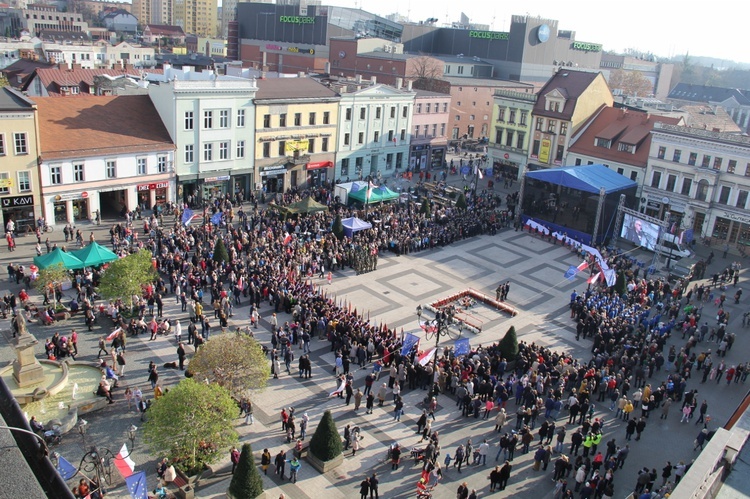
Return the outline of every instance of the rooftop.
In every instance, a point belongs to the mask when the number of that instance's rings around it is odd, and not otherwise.
[[[15,111],[32,110],[34,103],[17,91],[9,87],[0,88],[0,111]]]
[[[719,87],[704,85],[693,85],[685,83],[679,83],[669,92],[668,99],[685,100],[695,102],[716,103],[725,101],[734,98],[740,105],[750,105],[750,91],[735,88]]]
[[[601,73],[595,72],[577,71],[561,68],[556,74],[551,77],[539,92],[539,97],[534,107],[534,114],[558,118],[569,119],[571,118],[577,104],[577,100]],[[545,109],[546,101],[543,97],[556,91],[559,92],[566,100],[564,108],[558,112]]]
[[[519,88],[527,88],[533,91],[533,85],[524,82],[495,79],[473,78],[454,77],[448,76],[443,76],[438,79],[446,81],[453,86],[463,86],[502,87],[518,89]]]
[[[271,99],[277,100],[286,99],[309,99],[332,98],[338,97],[337,93],[324,85],[310,78],[302,77],[298,78],[290,78],[262,79],[257,81],[258,91],[256,95],[256,100]]]
[[[670,132],[700,138],[747,146],[750,145],[750,136],[737,134],[733,133],[719,132],[696,128],[691,127],[657,123],[654,127],[655,131]]]
[[[60,87],[90,87],[94,85],[94,76],[107,75],[114,77],[121,76],[129,76],[140,79],[144,71],[136,68],[124,69],[81,69],[37,68],[36,73],[43,85],[47,90],[50,96],[61,96]],[[148,73],[161,73],[162,70],[149,69]]]

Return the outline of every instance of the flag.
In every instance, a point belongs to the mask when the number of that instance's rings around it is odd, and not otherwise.
[[[292,235],[287,233],[284,239],[284,241],[283,243],[285,246],[290,244],[293,238],[293,236]]]
[[[135,464],[130,457],[130,453],[124,443],[119,452],[115,458],[115,465],[118,470],[122,476],[126,479],[131,476],[134,472]]]
[[[418,363],[423,366],[427,365],[432,359],[436,352],[436,348],[434,347],[422,353],[423,354],[418,355]]]
[[[132,499],[148,499],[146,471],[142,471],[125,478],[125,482]]]
[[[186,226],[190,224],[193,219],[196,216],[192,210],[188,208],[183,211],[181,220],[182,224]]]
[[[603,270],[606,282],[608,286],[614,286],[616,282],[616,274],[614,269],[605,269],[607,270]]]
[[[351,191],[349,192],[356,192],[360,190],[360,187],[358,183],[357,182],[353,182],[351,187]]]
[[[401,355],[404,356],[408,355],[411,351],[413,347],[419,343],[419,337],[409,332],[404,340],[401,352]]]
[[[470,342],[468,338],[462,338],[455,341],[454,347],[454,355],[457,357],[463,355],[468,355],[470,352]]]
[[[420,324],[420,328],[421,328],[427,333],[433,333],[437,331],[437,326],[429,324],[428,322],[425,322]]]
[[[342,379],[340,384],[338,388],[334,391],[329,394],[329,398],[337,395],[344,392],[346,381],[345,379]]]
[[[481,168],[478,168],[477,172],[480,180],[484,178],[484,173],[483,173]]]
[[[601,272],[598,272],[589,277],[586,282],[589,284],[591,284],[597,281],[601,275]]]
[[[372,194],[373,185],[371,181],[369,181],[368,184],[366,194],[366,200],[368,203],[370,199]]]
[[[564,277],[570,280],[573,280],[574,276],[578,273],[578,269],[574,266],[570,266],[568,270],[564,273]]]
[[[106,341],[110,342],[114,340],[114,339],[122,330],[122,329],[118,327],[111,333],[107,336]]]
[[[589,265],[587,261],[584,260],[583,262],[576,267],[578,271],[582,271],[586,269],[588,266]]]
[[[74,477],[78,473],[77,468],[68,461],[61,455],[58,455],[56,468],[63,480],[67,481]]]
[[[218,212],[212,216],[210,220],[214,225],[220,225],[222,220],[222,212]]]

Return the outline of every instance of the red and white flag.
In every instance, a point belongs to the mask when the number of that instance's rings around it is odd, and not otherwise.
[[[135,464],[130,457],[130,453],[127,448],[125,443],[119,451],[115,458],[115,465],[122,477],[126,478],[130,476],[134,473]]]
[[[584,260],[583,262],[576,267],[579,270],[577,271],[582,271],[586,269],[589,266],[588,262]]]
[[[371,197],[372,191],[372,190],[374,186],[372,182],[370,181],[369,180],[366,194],[366,200],[368,203]]]
[[[600,278],[601,274],[601,272],[596,272],[598,273],[594,274],[587,279],[587,283],[590,284],[595,283]]]
[[[424,366],[428,364],[432,359],[434,356],[436,352],[436,348],[434,347],[418,355],[418,361],[420,365]]]
[[[344,392],[346,381],[345,379],[342,379],[340,384],[338,388],[334,391],[329,394],[329,398],[337,395]]]
[[[481,168],[478,168],[478,173],[479,179],[483,179],[484,177],[484,175]]]
[[[122,330],[122,329],[118,327],[111,333],[107,336],[106,341],[110,342],[114,340],[114,339]]]
[[[290,244],[292,241],[293,240],[293,236],[292,235],[287,233],[284,239],[284,241],[283,243],[285,246]]]

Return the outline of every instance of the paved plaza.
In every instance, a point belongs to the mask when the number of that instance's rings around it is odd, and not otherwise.
[[[574,253],[523,232],[507,229],[494,236],[474,237],[446,247],[405,256],[382,253],[376,272],[356,276],[351,269],[336,273],[330,286],[322,279],[316,280],[328,294],[349,302],[376,323],[407,332],[419,332],[415,308],[471,287],[492,297],[499,282],[511,281],[508,303],[520,311],[515,318],[481,309],[482,333],[463,332],[473,346],[499,341],[511,325],[515,327],[520,341],[539,343],[587,362],[590,358],[591,340],[576,341],[567,306],[572,289],[585,290],[585,276],[569,281],[562,276],[569,266],[580,263]],[[419,443],[415,426],[426,391],[404,391],[406,415],[394,422],[391,403],[367,416],[363,406],[357,413],[341,399],[327,397],[336,385],[331,371],[334,358],[327,340],[312,340],[313,378],[304,380],[284,374],[269,381],[267,389],[254,397],[255,424],[245,426],[240,418],[235,422],[242,441],[252,443],[257,460],[264,447],[276,454],[280,448],[291,449],[282,432],[279,415],[282,407],[294,406],[297,416],[307,412],[311,420],[307,434],[311,435],[324,410],[331,410],[340,432],[347,423],[361,427],[363,438],[361,450],[333,472],[319,474],[304,459],[297,484],[282,481],[270,474],[263,480],[269,499],[284,493],[287,498],[356,498],[363,476],[379,473],[381,497],[413,497],[421,469],[406,456],[397,472],[384,462],[388,444],[398,441],[407,450]],[[452,397],[441,394],[433,430],[440,432],[441,459],[470,437],[475,445],[487,438],[492,447],[487,466],[466,466],[461,474],[451,467],[433,493],[436,498],[453,498],[458,485],[465,480],[483,496],[490,495],[488,478],[499,438],[492,420],[462,418]],[[634,487],[637,470],[644,466],[661,470],[667,460],[689,462],[694,456],[693,441],[701,427],[680,422],[679,405],[674,406],[667,421],[651,416],[641,441],[629,441],[632,450],[623,469],[615,473],[616,497],[625,497]],[[127,441],[127,428],[141,425],[137,412],[128,409],[120,388],[115,393],[116,403],[99,412],[87,415],[88,429],[86,444],[109,448],[115,452]],[[143,336],[127,340],[128,367],[120,386],[140,386],[147,394],[147,365],[152,360],[159,366],[177,359],[174,339],[161,337],[151,343]],[[553,465],[546,471],[532,471],[532,451],[524,456],[517,451],[508,488],[494,496],[551,497]],[[697,388],[699,400],[707,399],[714,423],[723,425],[746,390],[743,385],[710,382],[704,386],[695,377],[688,382],[688,389]],[[112,330],[103,318],[93,332],[87,332],[81,318],[75,318],[51,328],[29,327],[40,342],[38,354],[43,355],[43,341],[57,330],[67,334],[72,327],[79,331],[79,361],[95,362],[98,337]],[[197,497],[222,498],[229,482],[231,465],[228,455],[214,467],[214,474],[202,480],[197,487]],[[742,312],[749,308],[729,300],[730,330],[737,332],[737,341],[725,359],[728,365],[750,360],[749,349],[740,325]],[[596,404],[595,416],[605,420],[602,446],[612,438],[624,444],[624,423],[615,419],[605,403]],[[139,434],[132,451],[137,470],[146,470],[151,490],[156,484],[156,455],[150,456]],[[0,252],[3,268],[10,262],[31,264],[34,238],[20,238],[16,253]],[[70,432],[56,450],[76,464],[84,452],[81,436]],[[0,361],[7,362],[14,356],[9,345],[9,321],[0,323],[3,333]],[[164,316],[188,322],[172,296],[166,298]],[[246,302],[235,309],[229,326],[248,324],[249,308]],[[160,370],[163,386],[178,382],[181,376],[179,371]],[[92,230],[100,242],[107,242],[106,226],[84,226],[85,237]],[[254,334],[263,344],[271,344],[265,318]],[[110,497],[130,497],[118,476]],[[363,388],[368,368],[356,370],[354,387]],[[709,268],[708,275],[732,262],[718,257]],[[509,400],[507,410],[511,417],[506,429],[514,428],[515,401]],[[0,286],[0,292],[21,290],[5,278]],[[709,303],[703,317],[714,323],[715,307]],[[674,334],[667,345],[685,345],[679,334]],[[650,382],[658,385],[667,374],[656,373]],[[260,315],[270,317],[271,309],[266,302]],[[63,236],[56,231],[52,240],[60,242]],[[567,442],[575,427],[567,425]],[[698,350],[713,348],[717,345],[699,345]],[[568,421],[564,410],[558,423]],[[290,318],[281,313],[279,323]],[[745,285],[744,272],[739,287]],[[441,345],[453,342],[441,339]]]

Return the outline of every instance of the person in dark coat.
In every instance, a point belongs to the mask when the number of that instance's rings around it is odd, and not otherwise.
[[[510,477],[512,466],[509,461],[506,460],[505,464],[503,466],[500,470],[500,475],[499,486],[501,491],[505,490],[508,481]]]
[[[370,478],[366,477],[365,478],[360,484],[360,495],[361,499],[367,499],[368,495],[370,491],[370,484],[369,479]]]

